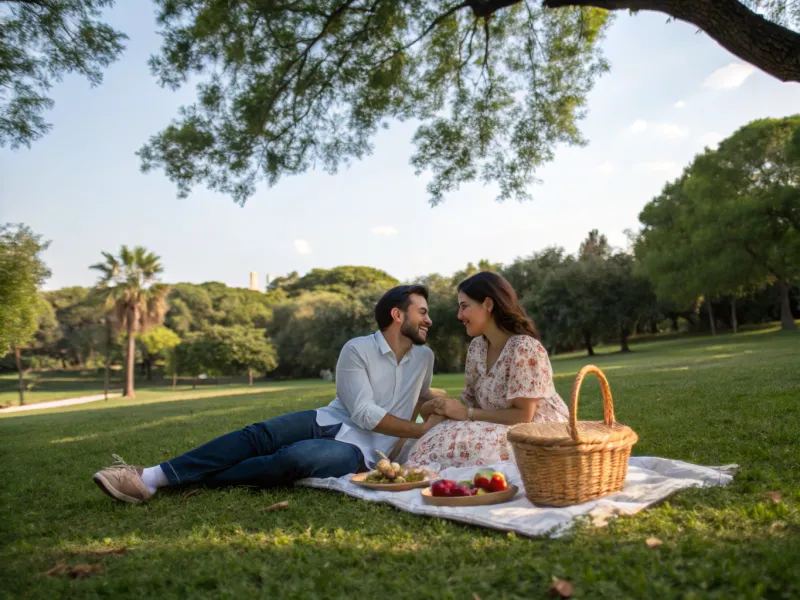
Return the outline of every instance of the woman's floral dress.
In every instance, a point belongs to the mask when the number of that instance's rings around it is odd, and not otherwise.
[[[467,406],[484,409],[512,409],[515,398],[540,398],[533,421],[537,423],[568,421],[568,408],[554,389],[550,362],[546,350],[535,338],[525,335],[516,335],[509,338],[492,368],[486,372],[488,343],[483,336],[474,338],[469,348],[465,366],[466,386],[461,398]],[[415,443],[408,456],[407,464],[417,466],[438,464],[440,468],[490,465],[503,460],[514,460],[513,452],[507,442],[506,437],[509,426],[481,421],[465,421],[447,420],[432,429]]]

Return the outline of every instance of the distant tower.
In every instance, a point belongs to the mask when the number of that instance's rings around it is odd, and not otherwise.
[[[275,277],[271,275],[268,273],[266,276],[266,290],[269,291],[270,289],[270,285],[275,278]]]
[[[249,288],[250,290],[259,291],[259,285],[257,272],[250,272],[250,281]]]

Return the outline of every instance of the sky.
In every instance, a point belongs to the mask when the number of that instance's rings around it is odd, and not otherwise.
[[[332,176],[318,170],[283,180],[273,188],[262,187],[242,208],[226,197],[197,187],[187,199],[178,199],[174,185],[159,171],[142,175],[135,151],[174,117],[181,105],[194,101],[191,87],[176,92],[160,88],[147,67],[147,58],[160,48],[152,4],[144,2],[119,3],[109,14],[108,21],[131,37],[123,57],[106,71],[103,85],[92,89],[84,78],[68,77],[50,91],[56,107],[47,115],[54,129],[29,149],[0,149],[0,222],[23,222],[52,243],[43,256],[53,273],[44,288],[94,284],[97,275],[87,267],[102,260],[101,251],[117,252],[121,244],[144,246],[162,257],[164,282],[220,281],[235,287],[248,287],[250,271],[257,271],[263,286],[266,277],[345,265],[364,265],[380,268],[405,281],[433,272],[449,274],[481,259],[505,263],[555,244],[575,253],[590,229],[598,228],[615,247],[626,248],[625,229],[638,230],[638,212],[706,146],[716,143],[753,119],[800,113],[800,84],[782,83],[742,62],[694,27],[654,13],[619,14],[602,45],[612,69],[598,81],[588,99],[588,117],[580,124],[589,146],[557,148],[554,161],[538,171],[530,202],[495,203],[496,189],[479,183],[463,186],[435,208],[428,205],[425,176],[416,177],[411,165],[413,125],[396,123],[376,137],[374,154]]]

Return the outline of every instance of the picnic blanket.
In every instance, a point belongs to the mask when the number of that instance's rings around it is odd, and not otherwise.
[[[620,492],[578,505],[561,508],[538,506],[533,504],[526,498],[518,469],[513,462],[503,461],[490,467],[504,474],[508,482],[517,486],[521,489],[512,501],[495,505],[471,507],[440,507],[423,504],[419,489],[402,492],[387,492],[370,490],[349,482],[351,475],[322,479],[312,478],[299,481],[297,485],[334,490],[368,501],[384,502],[402,510],[421,515],[443,518],[504,531],[511,531],[528,536],[548,536],[557,537],[565,533],[579,517],[587,517],[596,525],[604,525],[609,518],[619,515],[632,515],[682,489],[694,487],[704,488],[726,485],[732,481],[737,465],[711,467],[658,457],[631,457],[624,488]],[[456,480],[471,479],[477,467],[445,469],[439,472],[442,478]]]

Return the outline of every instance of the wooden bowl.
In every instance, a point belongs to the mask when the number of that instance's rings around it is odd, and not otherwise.
[[[421,488],[429,487],[433,481],[438,478],[436,474],[428,472],[424,480],[415,482],[395,483],[385,484],[366,482],[365,479],[370,474],[366,472],[357,474],[350,478],[350,482],[365,488],[381,491],[398,492]]]
[[[509,501],[514,498],[519,488],[514,485],[510,485],[505,491],[489,493],[475,496],[448,497],[440,496],[433,496],[429,486],[421,491],[422,499],[425,504],[436,506],[451,506],[456,507],[477,506],[481,506],[497,504]]]

